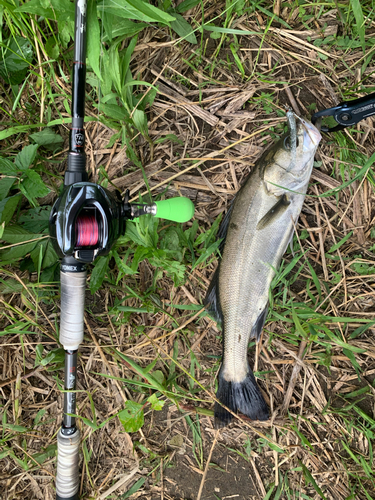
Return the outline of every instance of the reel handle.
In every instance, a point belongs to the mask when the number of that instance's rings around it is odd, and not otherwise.
[[[189,221],[193,217],[195,208],[193,202],[189,198],[183,197],[177,197],[155,202],[156,208],[156,213],[154,217],[161,218],[179,223],[183,223]]]

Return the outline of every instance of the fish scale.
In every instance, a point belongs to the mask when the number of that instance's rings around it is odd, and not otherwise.
[[[294,226],[300,214],[312,169],[315,152],[321,138],[320,133],[313,125],[302,119],[298,119],[296,145],[296,149],[292,154],[287,144],[292,142],[287,134],[262,156],[238,193],[223,222],[218,235],[225,238],[222,248],[222,258],[209,288],[205,302],[209,311],[223,327],[223,359],[218,378],[217,398],[222,404],[215,404],[215,426],[220,427],[229,423],[232,416],[223,406],[234,412],[240,411],[252,419],[266,420],[268,416],[268,409],[248,362],[247,355],[248,344],[251,337],[259,338],[267,315],[269,289],[273,278],[288,244],[293,236]]]

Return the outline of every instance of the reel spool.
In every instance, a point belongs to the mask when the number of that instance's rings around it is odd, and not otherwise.
[[[99,224],[94,215],[86,214],[80,214],[76,220],[76,244],[78,248],[96,246],[99,241]]]

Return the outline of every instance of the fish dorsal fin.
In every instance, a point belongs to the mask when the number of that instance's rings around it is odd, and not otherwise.
[[[205,307],[210,315],[218,324],[218,325],[222,325],[223,320],[223,316],[220,304],[219,293],[219,288],[218,284],[220,263],[215,272],[211,282],[208,289],[204,302]]]
[[[268,301],[266,305],[259,315],[252,329],[250,334],[250,338],[254,338],[258,341],[260,337],[262,331],[268,314],[268,310],[269,304]]]
[[[258,223],[256,229],[261,230],[268,226],[270,224],[276,221],[286,210],[290,204],[290,199],[289,201],[286,194],[283,194],[278,200],[276,204],[266,213]]]

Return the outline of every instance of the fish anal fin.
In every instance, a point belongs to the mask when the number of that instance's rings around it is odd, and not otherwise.
[[[266,213],[258,223],[256,229],[261,230],[268,226],[270,224],[274,222],[281,217],[286,210],[290,204],[290,200],[288,198],[286,194],[283,194],[278,200],[274,206]]]
[[[223,321],[223,316],[220,304],[219,295],[219,275],[220,263],[214,274],[208,289],[206,296],[204,300],[204,304],[208,312],[219,325],[221,325]]]
[[[258,341],[260,337],[262,331],[268,314],[268,305],[269,307],[268,301],[266,305],[259,315],[252,329],[250,334],[250,338],[254,338]]]
[[[222,374],[222,370],[220,370],[218,379],[219,385],[216,396],[219,401],[228,408],[235,413],[239,411],[248,417],[252,420],[258,420],[263,421],[268,420],[269,416],[268,408],[250,367],[247,374],[242,382],[233,382],[225,380]],[[230,423],[233,415],[218,403],[215,403],[214,415],[216,428],[224,427]]]

